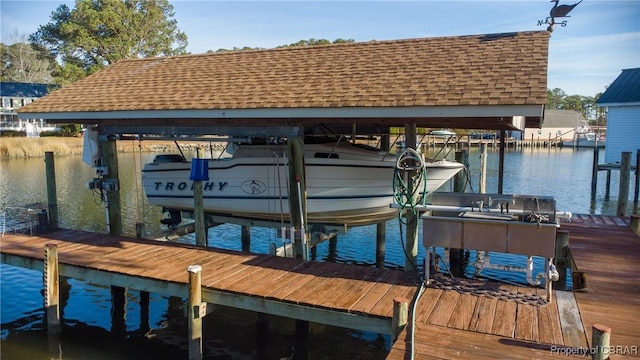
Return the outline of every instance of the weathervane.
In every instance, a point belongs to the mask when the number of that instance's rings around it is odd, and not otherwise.
[[[581,0],[577,3],[570,5],[562,5],[558,6],[559,0],[550,0],[555,3],[550,12],[550,16],[543,20],[538,20],[538,26],[545,24],[548,24],[547,31],[552,32],[554,25],[558,24],[563,27],[567,26],[567,21],[565,20],[558,22],[554,19],[559,18],[570,17],[568,14],[579,4],[583,1]]]

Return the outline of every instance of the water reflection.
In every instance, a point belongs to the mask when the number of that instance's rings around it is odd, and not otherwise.
[[[69,279],[63,306],[63,335],[59,342],[52,342],[45,336],[41,290],[42,273],[0,264],[0,282],[2,357],[9,359],[87,358],[98,359],[135,359],[144,358],[167,359],[186,358],[186,325],[183,314],[184,299],[166,298],[131,290],[115,295],[110,288]],[[527,149],[506,152],[504,192],[552,196],[556,198],[558,210],[580,213],[615,214],[617,206],[617,186],[611,186],[611,202],[604,199],[606,174],[599,172],[596,204],[590,204],[592,152],[570,149]],[[215,306],[213,314],[204,319],[206,358],[229,359],[279,358],[290,355],[295,342],[295,320],[269,316],[265,318],[253,312]],[[55,158],[60,227],[105,232],[105,213],[98,197],[86,188],[86,183],[95,176],[94,170],[82,163],[79,156]],[[354,359],[385,358],[391,340],[386,336],[315,324],[311,324],[309,346],[311,359],[349,358]],[[121,153],[119,157],[122,196],[123,230],[126,235],[135,236],[135,223],[145,222],[148,238],[160,238],[165,230],[159,223],[163,216],[160,208],[148,205],[140,186],[140,165],[152,159],[153,154]],[[2,159],[0,177],[0,206],[47,201],[43,159]],[[335,239],[318,244],[313,256],[317,260],[375,267],[376,225],[352,228]],[[478,254],[473,250],[452,255],[460,258],[459,265],[450,270],[455,273],[526,284],[523,273],[508,273],[487,269],[479,273],[473,264]],[[404,268],[403,232],[397,219],[386,223],[386,268]],[[242,249],[240,225],[226,224],[209,229],[208,234],[211,246],[237,250]],[[276,229],[251,228],[251,252],[268,253],[270,246],[279,240]],[[498,160],[497,152],[489,151],[487,192],[496,192]],[[478,189],[479,157],[477,150],[472,149],[470,156],[470,179],[474,189]],[[492,261],[501,264],[526,264],[526,257],[492,255]],[[543,259],[534,258],[536,273],[544,268]],[[195,235],[180,237],[179,242],[195,243]],[[423,263],[425,249],[419,245],[418,262]],[[612,172],[611,185],[618,183],[618,173]],[[117,296],[119,306],[112,308],[112,296]],[[438,248],[438,255],[444,258],[451,255]],[[268,326],[267,341],[261,327]],[[422,225],[418,237],[422,238]]]

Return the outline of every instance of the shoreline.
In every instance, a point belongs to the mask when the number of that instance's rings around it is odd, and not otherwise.
[[[82,155],[83,149],[83,137],[41,137],[37,138],[15,137],[0,137],[0,159],[35,158],[45,158],[45,152],[51,151],[57,156],[78,155]],[[178,151],[172,140],[146,140],[141,142],[126,140],[117,140],[117,151],[127,153],[139,151],[146,152],[167,152]],[[204,143],[185,143],[180,145],[182,149],[191,150],[201,147],[209,147]]]

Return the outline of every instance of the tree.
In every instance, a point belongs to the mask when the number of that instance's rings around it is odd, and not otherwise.
[[[328,40],[324,39],[316,39],[312,38],[308,40],[301,40],[295,43],[287,45],[280,45],[275,48],[283,48],[303,46],[326,45],[331,44],[352,43],[356,41],[352,39],[347,39],[347,40],[339,38],[332,42]],[[235,47],[232,50],[221,48],[214,52],[238,51],[251,50],[260,50],[265,48],[257,47],[252,48],[246,46],[241,48]],[[214,51],[210,50],[206,53],[212,53]]]
[[[171,19],[174,15],[173,6],[166,0],[76,0],[75,9],[71,9],[66,5],[61,5],[52,13],[50,23],[41,26],[29,39],[37,49],[45,50],[55,67],[53,74],[57,82],[62,84],[76,81],[122,59],[140,58],[186,54],[187,36],[177,28],[177,20]]]
[[[0,42],[0,54],[2,61],[2,66],[0,70],[0,80],[8,82],[41,83],[51,83],[52,79],[49,62],[40,55],[28,42],[28,36],[24,34],[19,34],[16,32],[9,37],[12,44],[8,46]]]
[[[557,110],[561,108],[562,102],[564,98],[566,95],[564,91],[558,88],[554,88],[553,90],[549,89],[547,91],[547,101],[546,108],[552,110]]]
[[[598,107],[596,103],[602,94],[603,93],[598,93],[593,97],[577,95],[568,95],[562,90],[558,88],[547,90],[547,98],[546,109],[557,110],[573,110],[581,113],[586,120],[593,125],[606,125],[606,111],[604,108]]]
[[[308,40],[301,40],[295,43],[287,45],[281,45],[276,48],[282,48],[302,46],[326,45],[331,44],[348,43],[352,43],[356,41],[352,39],[345,40],[341,38],[337,39],[332,42],[326,39],[317,39],[311,38]]]

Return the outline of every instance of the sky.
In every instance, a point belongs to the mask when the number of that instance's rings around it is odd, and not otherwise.
[[[256,1],[172,0],[178,28],[188,36],[188,52],[196,54],[212,50],[248,47],[270,48],[309,39],[352,39],[358,42],[366,41],[485,34],[508,32],[546,30],[547,24],[537,25],[548,17],[553,4],[547,0],[510,0],[494,1],[482,0],[460,1],[456,0],[438,1],[433,0],[395,1]],[[640,67],[640,0],[582,0],[567,17],[555,21],[566,21],[566,26],[555,25],[549,44],[548,89],[560,88],[568,95],[594,96],[606,89],[624,69]],[[0,0],[0,42],[11,44],[37,31],[38,27],[51,21],[51,13],[63,3],[74,9],[75,1],[48,0],[32,1]],[[574,3],[580,0],[560,0],[560,5]]]

